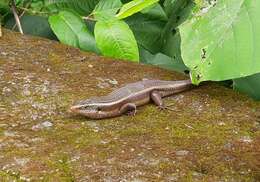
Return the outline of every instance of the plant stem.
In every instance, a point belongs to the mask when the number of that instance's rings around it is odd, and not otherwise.
[[[16,10],[15,0],[10,1],[12,2],[11,7],[12,11],[14,15],[15,20],[18,27],[20,33],[23,34],[23,32],[19,17]]]
[[[91,16],[85,16],[87,17],[83,17],[81,18],[85,20],[96,21],[95,19],[90,17]]]

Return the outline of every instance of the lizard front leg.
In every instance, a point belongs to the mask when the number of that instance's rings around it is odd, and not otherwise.
[[[120,114],[128,113],[126,114],[132,116],[136,114],[136,105],[133,103],[127,103],[125,104],[121,107],[119,113],[120,111]]]

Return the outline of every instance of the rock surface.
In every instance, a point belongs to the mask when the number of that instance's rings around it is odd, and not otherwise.
[[[56,42],[34,37],[24,36],[4,30],[3,36],[0,40],[0,181],[126,181],[260,181],[260,104],[246,97],[226,88],[213,84],[206,84],[198,88],[165,99],[166,104],[172,104],[173,111],[159,111],[155,106],[151,104],[138,108],[137,115],[133,117],[125,116],[110,119],[95,121],[69,113],[68,108],[74,101],[96,95],[103,95],[125,84],[143,79],[184,79],[181,75],[150,66],[141,65],[99,57],[93,54],[83,53],[76,49],[62,45]]]

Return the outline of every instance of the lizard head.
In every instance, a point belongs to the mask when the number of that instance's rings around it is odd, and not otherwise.
[[[100,108],[97,104],[93,104],[90,100],[84,100],[86,101],[81,101],[77,103],[76,103],[72,106],[70,107],[70,111],[72,111],[74,113],[80,114],[85,116],[90,117],[97,114],[101,111],[101,106]]]
[[[110,117],[113,115],[113,111],[111,115],[111,111],[105,109],[106,105],[106,104],[99,102],[94,101],[96,100],[88,99],[90,100],[81,101],[77,103],[70,107],[70,111],[77,114],[85,116],[89,118],[96,119],[100,119]]]

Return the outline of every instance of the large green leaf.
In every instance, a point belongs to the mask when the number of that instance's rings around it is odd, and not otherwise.
[[[94,8],[99,1],[100,0],[44,0],[45,8],[45,10],[49,11],[53,13],[56,13],[62,10],[67,9],[73,10],[80,14],[80,15],[85,16],[91,13]]]
[[[73,12],[67,11],[60,11],[59,14],[55,15],[49,17],[49,22],[51,26],[52,29],[58,38],[62,43],[77,47],[81,49],[86,51],[90,51],[98,53],[99,52],[96,46],[94,37],[88,30],[83,20],[82,20],[80,16]]]
[[[179,27],[181,38],[181,49],[184,62],[192,71],[192,78],[194,83],[198,83],[207,80],[224,80],[242,77],[260,72],[260,63],[259,59],[260,55],[260,37],[258,34],[260,31],[260,25],[259,21],[260,13],[260,1],[256,0],[218,0],[216,3],[204,8],[199,12],[193,16],[193,18],[187,21]]]
[[[146,14],[144,14],[138,13],[134,15],[127,18],[126,21],[130,27],[134,34],[139,45],[143,46],[146,49],[153,53],[159,52],[161,48],[162,43],[161,40],[161,33],[165,24],[165,22],[157,19],[155,19]]]
[[[163,43],[162,52],[167,55],[178,60],[180,61],[178,62],[183,62],[182,60],[180,46],[180,36],[177,27],[191,16],[191,12],[194,8],[194,4],[193,1],[185,0],[180,1],[172,0],[166,0],[164,3],[164,10],[168,9],[169,13],[168,12],[169,19],[164,27],[163,31],[162,32],[162,38],[161,38]]]
[[[246,77],[237,79],[234,80],[234,89],[247,94],[248,95],[257,100],[260,100],[260,73]]]
[[[181,2],[178,0],[165,0],[163,4],[165,13],[169,16],[171,16],[172,12],[173,14],[173,9],[176,9],[173,7],[175,7],[177,3],[178,5],[178,1]]]
[[[132,15],[144,9],[153,4],[158,2],[160,0],[133,0],[128,3],[124,4],[120,10],[121,11],[117,14],[117,18],[122,19]]]
[[[110,21],[99,21],[96,23],[94,31],[97,44],[98,47],[101,51],[103,55],[115,58],[125,59],[126,60],[139,61],[139,55],[138,50],[137,43],[133,34],[133,33],[129,27],[124,21],[117,20],[114,20]]]
[[[178,62],[177,60],[166,55],[161,53],[153,54],[152,54],[148,51],[142,48],[141,47],[140,52],[141,62],[146,64],[150,64],[153,65],[166,69],[183,73],[188,69],[182,62]]]
[[[93,12],[91,13],[94,15],[95,19],[100,20],[104,20],[109,19],[114,17],[114,16],[118,10],[122,5],[121,1],[119,0],[100,0],[98,4],[96,6]]]
[[[174,34],[170,32],[166,38],[167,40],[164,44],[161,51],[164,54],[170,57],[176,62],[181,65],[183,65],[184,64],[181,56],[180,43],[180,36],[178,32]]]
[[[181,55],[181,48],[180,50],[181,39],[180,34],[178,30],[176,30],[176,27],[187,19],[191,13],[190,13],[194,6],[193,2],[188,3],[188,2],[184,0],[185,1],[178,1],[176,4],[173,0],[174,6],[170,6],[171,8],[172,13],[170,16],[169,20],[164,28],[162,35],[163,39],[163,44],[161,50],[161,52],[170,57],[174,59],[177,63],[181,65],[184,64]]]
[[[153,5],[146,8],[141,11],[142,15],[143,14],[149,15],[152,18],[162,20],[167,21],[168,18],[163,9],[159,3],[157,3],[153,4]]]

